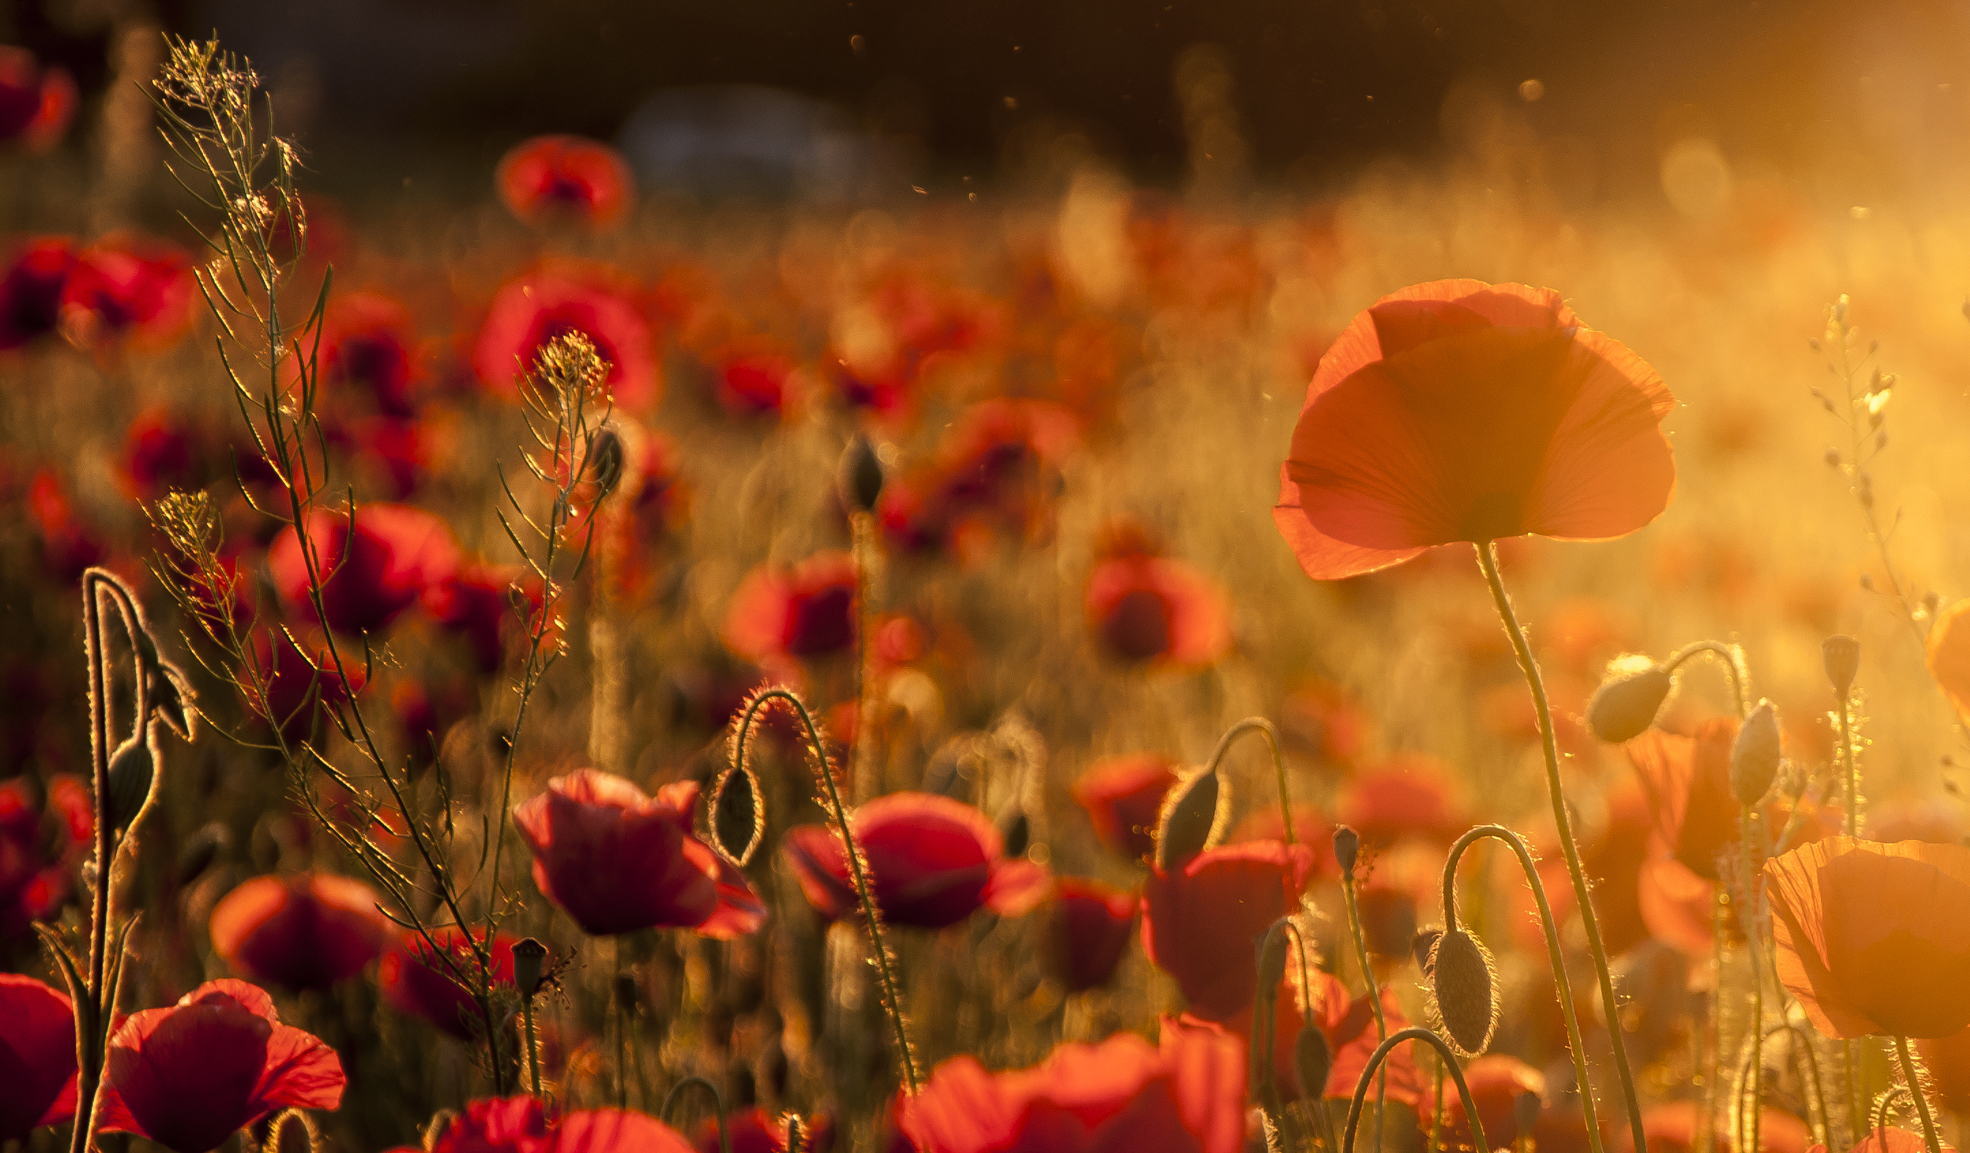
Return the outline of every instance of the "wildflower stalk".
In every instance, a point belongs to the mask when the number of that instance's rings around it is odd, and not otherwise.
[[[1764,1072],[1763,1063],[1765,967],[1760,958],[1758,946],[1763,916],[1762,877],[1755,857],[1752,816],[1748,807],[1740,811],[1740,838],[1747,892],[1747,908],[1744,914],[1746,947],[1751,959],[1751,1026],[1749,1038],[1748,1068],[1739,1087],[1738,1105],[1743,1149],[1759,1150]]]
[[[1278,984],[1284,975],[1285,947],[1289,939],[1299,968],[1295,982],[1303,1013],[1311,1014],[1311,988],[1307,944],[1292,916],[1278,918],[1269,928],[1258,953],[1258,988],[1253,1017],[1251,1045],[1248,1066],[1253,1093],[1270,1135],[1275,1127],[1291,1130],[1287,1135],[1297,1140],[1300,1129],[1278,1095],[1271,1071],[1276,1042]],[[1322,1086],[1302,1086],[1303,1090],[1320,1101]]]
[[[1663,664],[1664,670],[1672,672],[1696,656],[1709,655],[1725,668],[1732,689],[1737,713],[1742,718],[1749,710],[1741,653],[1736,647],[1712,640],[1704,640],[1690,643],[1670,656]]]
[[[1375,1023],[1378,1040],[1386,1041],[1389,1035],[1378,979],[1373,967],[1359,910],[1357,888],[1353,867],[1342,869],[1342,886],[1346,919],[1357,960],[1362,972],[1367,996]],[[1376,1073],[1376,1147],[1381,1149],[1386,1089],[1386,1069]]]
[[[1457,870],[1466,851],[1481,840],[1496,840],[1507,846],[1516,857],[1535,900],[1538,919],[1542,929],[1565,1027],[1583,1114],[1587,1139],[1592,1153],[1600,1153],[1602,1146],[1601,1128],[1597,1116],[1597,1105],[1582,1033],[1557,924],[1531,850],[1522,836],[1498,824],[1476,826],[1458,837],[1446,855],[1442,886],[1443,914],[1446,929],[1458,923],[1456,906]]]
[[[532,1096],[539,1097],[543,1094],[540,1068],[539,1037],[535,1015],[533,993],[523,992],[521,999],[522,1021],[524,1033],[523,1042],[525,1047],[530,1090]]]
[[[1450,1046],[1432,1030],[1420,1027],[1410,1027],[1386,1037],[1372,1053],[1356,1086],[1349,1108],[1343,1136],[1342,1153],[1353,1153],[1361,1113],[1365,1100],[1369,1078],[1385,1070],[1386,1061],[1396,1046],[1407,1041],[1421,1041],[1435,1049],[1456,1085],[1465,1116],[1471,1127],[1473,1153],[1490,1153],[1477,1107],[1460,1064]]]
[[[1274,770],[1284,842],[1290,849],[1296,842],[1288,778],[1277,728],[1269,719],[1258,716],[1250,716],[1237,721],[1222,734],[1207,763],[1207,772],[1216,772],[1230,748],[1239,737],[1247,733],[1255,733],[1261,736],[1268,746]]]
[[[1491,592],[1496,610],[1512,645],[1534,704],[1541,737],[1549,798],[1561,849],[1574,891],[1591,958],[1594,964],[1617,1071],[1635,1149],[1647,1147],[1633,1071],[1628,1057],[1617,998],[1587,876],[1581,862],[1563,782],[1551,706],[1537,661],[1524,629],[1514,609],[1499,570],[1495,541],[1475,545],[1479,567]]]
[[[723,1096],[714,1084],[704,1077],[693,1075],[684,1078],[675,1083],[667,1093],[660,1112],[661,1118],[666,1124],[674,1124],[676,1119],[676,1107],[687,1090],[698,1089],[710,1098],[720,1153],[731,1153],[730,1137],[726,1125],[726,1111]]]
[[[1891,1038],[1895,1053],[1919,1118],[1928,1153],[1943,1153],[1943,1147],[1923,1082],[1922,1072],[1912,1052],[1907,1037],[1898,1035]]]
[[[876,611],[875,567],[877,559],[873,513],[857,508],[850,512],[852,566],[854,575],[856,729],[852,746],[849,779],[853,795],[860,803],[880,795],[883,789],[873,743],[877,709],[875,697],[876,672],[874,639]]]
[[[820,785],[823,807],[842,847],[869,943],[870,959],[877,973],[882,1007],[890,1025],[904,1084],[911,1095],[918,1093],[921,1083],[903,1009],[895,964],[874,898],[870,871],[851,824],[834,771],[813,716],[799,696],[787,687],[775,686],[760,691],[746,704],[734,737],[734,764],[745,764],[754,725],[760,713],[777,702],[798,716],[807,737],[812,767]]]

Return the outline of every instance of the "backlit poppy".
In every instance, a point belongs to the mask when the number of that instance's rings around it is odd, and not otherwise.
[[[242,981],[223,979],[204,983],[170,1007],[140,1011],[127,1017],[111,1037],[101,1109],[102,1131],[136,1133],[180,1153],[205,1153],[220,1146],[238,1130],[281,1108],[332,1109],[339,1107],[346,1081],[339,1058],[324,1042],[307,1032],[280,1023],[270,997],[260,988]]]
[[[679,1133],[654,1118],[635,1111],[608,1108],[573,1111],[557,1118],[538,1097],[487,1098],[470,1102],[433,1139],[422,1146],[403,1146],[389,1153],[693,1153],[693,1146]]]
[[[1226,600],[1221,589],[1198,571],[1178,560],[1154,555],[1128,554],[1107,557],[1096,564],[1089,577],[1085,600],[1088,624],[1102,653],[1123,664],[1194,668],[1210,665],[1227,651],[1231,641]]]
[[[1256,962],[1259,940],[1276,919],[1300,911],[1301,895],[1313,871],[1313,852],[1305,845],[1288,846],[1278,842],[1249,842],[1203,851],[1171,873],[1155,868],[1145,882],[1142,912],[1142,945],[1151,962],[1174,977],[1192,1012],[1207,1020],[1226,1021],[1250,1008],[1257,988]]]
[[[614,149],[595,141],[568,135],[545,135],[526,140],[509,150],[498,165],[495,181],[502,202],[515,217],[528,224],[565,220],[596,227],[617,223],[627,211],[634,191],[629,167]]]
[[[33,1129],[67,1120],[76,1108],[76,1040],[71,999],[41,982],[22,975],[0,974],[0,1144],[24,1140]]]
[[[1521,1128],[1526,1098],[1538,1103],[1545,1091],[1546,1078],[1536,1069],[1516,1057],[1502,1054],[1480,1056],[1464,1067],[1465,1078],[1475,1104],[1487,1145],[1495,1150],[1514,1147],[1523,1134]],[[1473,1135],[1460,1094],[1446,1091],[1443,1116],[1444,1140],[1449,1148],[1474,1148]]]
[[[1168,1030],[1160,1048],[1133,1034],[1117,1035],[1097,1045],[1070,1043],[1059,1046],[1037,1067],[994,1075],[968,1054],[940,1064],[920,1093],[903,1101],[903,1128],[921,1153],[991,1153],[1014,1149],[1036,1153],[1092,1153],[1111,1150],[1154,1150],[1158,1153],[1235,1153],[1243,1147],[1245,1127],[1243,1053],[1235,1040],[1196,1030]]]
[[[0,351],[19,349],[59,331],[65,286],[79,259],[77,245],[67,237],[45,236],[24,238],[13,251],[0,277]]]
[[[323,990],[356,975],[381,953],[396,929],[378,908],[379,895],[368,886],[349,878],[320,873],[258,876],[234,888],[213,907],[208,924],[215,950],[233,971],[250,980],[294,990]]]
[[[849,651],[855,641],[855,569],[852,557],[847,552],[826,552],[809,557],[791,568],[764,566],[751,572],[733,593],[725,618],[724,635],[727,646],[738,656],[757,662],[786,658],[811,659]]]
[[[626,779],[589,768],[551,779],[547,790],[513,809],[514,823],[534,857],[533,876],[541,892],[570,915],[588,934],[613,935],[651,928],[687,928],[713,938],[731,938],[754,931],[764,922],[765,908],[737,870],[691,832],[700,794],[697,781],[665,784],[653,798]]]
[[[1927,665],[1932,675],[1961,716],[1970,717],[1970,597],[1953,603],[1940,611],[1928,632],[1927,649]]]
[[[1726,1132],[1727,1117],[1724,1110],[1715,1110],[1713,1119],[1717,1128],[1710,1141],[1701,1139],[1702,1119],[1706,1111],[1699,1101],[1683,1100],[1645,1107],[1641,1121],[1648,1153],[1694,1153],[1699,1149],[1735,1150],[1738,1144]],[[1799,1117],[1780,1109],[1766,1105],[1760,1111],[1758,1153],[1806,1153],[1811,1144],[1810,1130]],[[1612,1153],[1636,1153],[1630,1126],[1614,1126],[1613,1137],[1608,1147]]]
[[[17,144],[31,152],[43,151],[58,142],[74,114],[77,95],[74,82],[65,69],[41,63],[28,50],[12,46],[0,46],[0,145]]]
[[[753,1107],[728,1114],[724,1119],[725,1142],[729,1142],[729,1153],[787,1153],[787,1127],[782,1118],[770,1114],[762,1108]],[[834,1129],[831,1119],[825,1116],[803,1117],[804,1142],[801,1153],[830,1153],[834,1146]],[[696,1136],[696,1153],[725,1153],[726,1145],[721,1142],[717,1120],[708,1118],[698,1129]]]
[[[1139,901],[1135,894],[1081,878],[1061,878],[1056,885],[1051,916],[1051,959],[1053,975],[1070,994],[1102,987],[1111,980],[1132,939]]]
[[[555,338],[576,331],[587,337],[608,367],[605,381],[615,404],[634,410],[654,404],[662,386],[650,327],[632,299],[596,278],[544,271],[509,282],[497,292],[477,336],[471,359],[480,383],[498,396],[517,397],[519,380],[531,371],[542,347]]]
[[[324,623],[338,632],[356,634],[381,632],[458,573],[461,553],[446,521],[411,506],[377,503],[360,505],[353,517],[342,511],[319,509],[309,512],[306,522],[314,556],[313,575],[319,580]],[[297,534],[291,525],[268,547],[267,565],[277,595],[287,610],[303,620],[316,619],[310,593],[311,573]]]
[[[125,236],[98,242],[83,250],[62,289],[62,324],[71,337],[91,346],[126,341],[154,347],[169,343],[187,329],[199,291],[193,281],[191,255],[172,243],[140,236]]]
[[[1074,798],[1086,812],[1102,845],[1132,860],[1146,859],[1153,851],[1155,832],[1163,799],[1179,775],[1173,762],[1158,754],[1142,753],[1105,758],[1096,762],[1071,786]]]
[[[363,398],[379,412],[404,418],[413,414],[418,373],[417,356],[409,311],[397,300],[378,292],[338,293],[324,317],[317,359],[318,377],[325,401],[346,404],[351,397]]]
[[[894,925],[938,930],[959,923],[985,907],[1008,917],[1030,911],[1046,894],[1047,876],[1043,867],[1022,858],[1005,858],[1001,833],[982,812],[949,797],[921,792],[896,792],[866,802],[850,813],[852,828],[872,874],[873,898],[884,919]],[[853,915],[858,901],[838,836],[826,825],[805,825],[788,830],[782,849],[807,900],[822,917],[830,921]]]
[[[435,929],[429,934],[451,963],[433,953],[432,945],[415,931],[405,931],[379,962],[377,978],[385,1000],[399,1012],[425,1020],[454,1037],[469,1040],[479,1035],[485,1026],[468,991],[450,976],[452,964],[465,973],[473,973],[477,962],[460,931],[454,928]],[[512,987],[514,977],[512,950],[517,938],[498,934],[488,948],[494,985]]]
[[[1651,728],[1622,746],[1634,767],[1650,807],[1658,843],[1680,863],[1709,880],[1719,879],[1719,859],[1739,842],[1739,809],[1730,786],[1731,752],[1738,728],[1736,720],[1717,718],[1700,723],[1691,737]]]
[[[1675,480],[1670,446],[1659,426],[1675,402],[1655,371],[1623,345],[1583,324],[1556,292],[1519,285],[1447,279],[1404,288],[1359,313],[1321,360],[1306,396],[1282,473],[1275,522],[1310,577],[1339,579],[1399,564],[1434,546],[1535,534],[1565,539],[1610,539],[1646,525],[1666,507]]]
[[[1348,779],[1335,801],[1335,821],[1353,828],[1365,844],[1387,847],[1411,839],[1448,843],[1472,825],[1463,795],[1448,764],[1424,754],[1399,754]]]
[[[1945,1039],[1970,1025],[1970,984],[1963,977],[1970,964],[1970,847],[1908,841],[1886,844],[1836,835],[1792,850],[1765,862],[1778,976],[1817,1029],[1830,1037],[1845,1038],[1871,1034]]]

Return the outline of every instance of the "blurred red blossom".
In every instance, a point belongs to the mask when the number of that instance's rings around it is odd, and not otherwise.
[[[496,293],[474,343],[471,360],[480,383],[495,395],[517,397],[519,380],[531,371],[541,349],[555,338],[575,331],[587,337],[607,367],[605,381],[616,405],[638,412],[655,404],[662,382],[653,338],[648,324],[632,298],[600,277],[545,270],[509,282]]]
[[[1192,1012],[1209,1021],[1227,1021],[1250,1009],[1257,989],[1256,960],[1260,939],[1277,919],[1300,911],[1302,894],[1313,872],[1313,852],[1305,845],[1288,846],[1279,842],[1247,842],[1204,851],[1170,872],[1156,867],[1145,881],[1142,911],[1142,947],[1152,963],[1174,977]]]
[[[461,564],[460,550],[445,520],[411,506],[378,503],[362,505],[354,514],[325,509],[310,510],[305,521],[314,556],[312,574],[298,534],[291,525],[268,547],[267,562],[274,588],[284,607],[301,620],[315,620],[310,585],[318,579],[325,624],[338,632],[357,634],[382,632],[422,600],[455,579]]]
[[[55,774],[40,788],[29,777],[0,781],[0,941],[27,937],[32,922],[54,918],[71,895],[73,872],[92,849],[93,806],[82,780],[68,774]]]
[[[1155,832],[1164,798],[1179,776],[1176,764],[1167,758],[1150,752],[1099,759],[1074,782],[1071,793],[1087,814],[1098,839],[1106,847],[1132,860],[1144,860],[1153,852]]]
[[[647,1115],[633,1111],[609,1108],[573,1111],[557,1118],[547,1104],[533,1096],[473,1100],[424,1146],[402,1146],[389,1153],[692,1153],[693,1147],[681,1134]]]
[[[0,974],[0,1143],[22,1142],[33,1129],[66,1121],[75,1111],[77,1051],[71,998],[37,980],[23,975]]]
[[[1103,653],[1117,662],[1175,668],[1199,668],[1213,663],[1230,648],[1229,607],[1223,589],[1182,561],[1128,550],[1098,560],[1089,577],[1084,603],[1089,625]]]
[[[407,929],[384,955],[378,967],[378,982],[386,1001],[400,1012],[425,1020],[455,1037],[468,1040],[483,1031],[484,1024],[470,995],[451,975],[453,967],[463,973],[473,973],[478,963],[461,931],[454,928],[432,929],[430,936],[443,956],[437,955],[422,934]],[[512,948],[517,939],[501,933],[486,945],[494,986],[511,986],[514,980]],[[483,932],[474,932],[473,940],[486,941]]]
[[[256,876],[233,889],[214,906],[207,923],[215,950],[233,971],[250,980],[294,990],[323,990],[355,976],[379,956],[396,931],[392,922],[378,909],[379,895],[362,882],[326,873]]]
[[[599,228],[618,223],[631,205],[634,190],[630,169],[618,152],[603,143],[571,135],[543,135],[521,142],[507,152],[498,165],[494,180],[502,202],[515,217],[529,225],[568,221]]]
[[[854,645],[856,577],[854,559],[846,552],[825,552],[810,557],[790,568],[763,566],[750,573],[733,593],[725,616],[724,637],[729,648],[739,657],[762,663],[777,659],[806,659],[844,653]]]
[[[31,152],[45,151],[59,141],[66,130],[75,111],[77,91],[67,70],[40,62],[26,49],[0,44],[0,145],[16,144]]]
[[[1102,987],[1110,983],[1134,936],[1139,900],[1135,893],[1083,878],[1062,878],[1056,883],[1051,914],[1051,972],[1068,993],[1078,993]]]

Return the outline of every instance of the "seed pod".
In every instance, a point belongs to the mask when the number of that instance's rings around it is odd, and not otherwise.
[[[1651,726],[1673,687],[1673,675],[1659,664],[1652,664],[1635,671],[1610,677],[1598,687],[1588,705],[1587,718],[1589,726],[1597,738],[1608,743],[1621,743],[1635,738]]]
[[[1432,1013],[1452,1047],[1464,1058],[1480,1055],[1489,1045],[1497,1025],[1499,1012],[1495,969],[1489,951],[1476,936],[1459,926],[1445,929],[1431,951],[1428,982]]]
[[[874,446],[866,435],[858,433],[847,446],[840,461],[838,477],[839,492],[844,505],[852,510],[866,513],[874,510],[881,495],[885,479],[883,466]]]
[[[595,487],[595,498],[599,499],[612,493],[623,478],[628,460],[628,449],[620,432],[613,425],[605,425],[594,434],[589,447],[586,465],[589,480]]]
[[[1333,1066],[1332,1053],[1325,1035],[1319,1028],[1304,1027],[1295,1041],[1295,1061],[1300,1099],[1318,1100],[1322,1095]]]
[[[126,834],[149,800],[156,777],[156,754],[148,734],[124,742],[112,756],[108,771],[108,795],[105,800],[109,822],[117,836]]]
[[[544,963],[548,953],[547,947],[536,938],[526,937],[512,946],[515,985],[525,997],[531,998],[538,993],[544,979]]]
[[[748,767],[741,765],[724,772],[716,782],[711,799],[711,840],[714,848],[734,866],[743,867],[748,864],[763,839],[765,821],[758,783]]]
[[[1347,825],[1338,825],[1332,834],[1334,855],[1339,868],[1344,877],[1352,877],[1358,859],[1360,842],[1358,833]]]
[[[1750,808],[1758,804],[1769,790],[1778,771],[1781,759],[1781,737],[1776,709],[1769,699],[1761,699],[1741,724],[1732,748],[1729,772],[1732,794],[1741,806]]]
[[[1823,668],[1830,684],[1838,696],[1844,700],[1850,694],[1857,675],[1860,655],[1860,646],[1857,639],[1848,635],[1835,635],[1825,639],[1822,644]]]
[[[1205,769],[1179,780],[1166,794],[1157,828],[1155,862],[1158,869],[1168,872],[1178,868],[1213,845],[1222,832],[1230,793],[1215,770]]]

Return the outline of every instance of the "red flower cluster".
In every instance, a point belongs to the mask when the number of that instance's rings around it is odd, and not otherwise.
[[[86,247],[67,237],[38,237],[27,240],[0,269],[0,352],[11,351],[59,334],[91,348],[128,344],[159,346],[181,334],[188,325],[196,293],[188,255],[174,245],[141,237],[105,240]]]
[[[617,1109],[580,1110],[556,1118],[539,1098],[524,1096],[473,1101],[432,1141],[423,1146],[402,1146],[389,1153],[693,1153],[693,1147],[684,1137],[657,1120],[637,1112]]]
[[[93,824],[91,803],[84,785],[74,777],[62,773],[49,778],[43,795],[37,797],[34,783],[26,777],[0,782],[0,942],[27,937],[31,921],[50,919],[60,910],[71,892],[71,873],[91,849]]]

